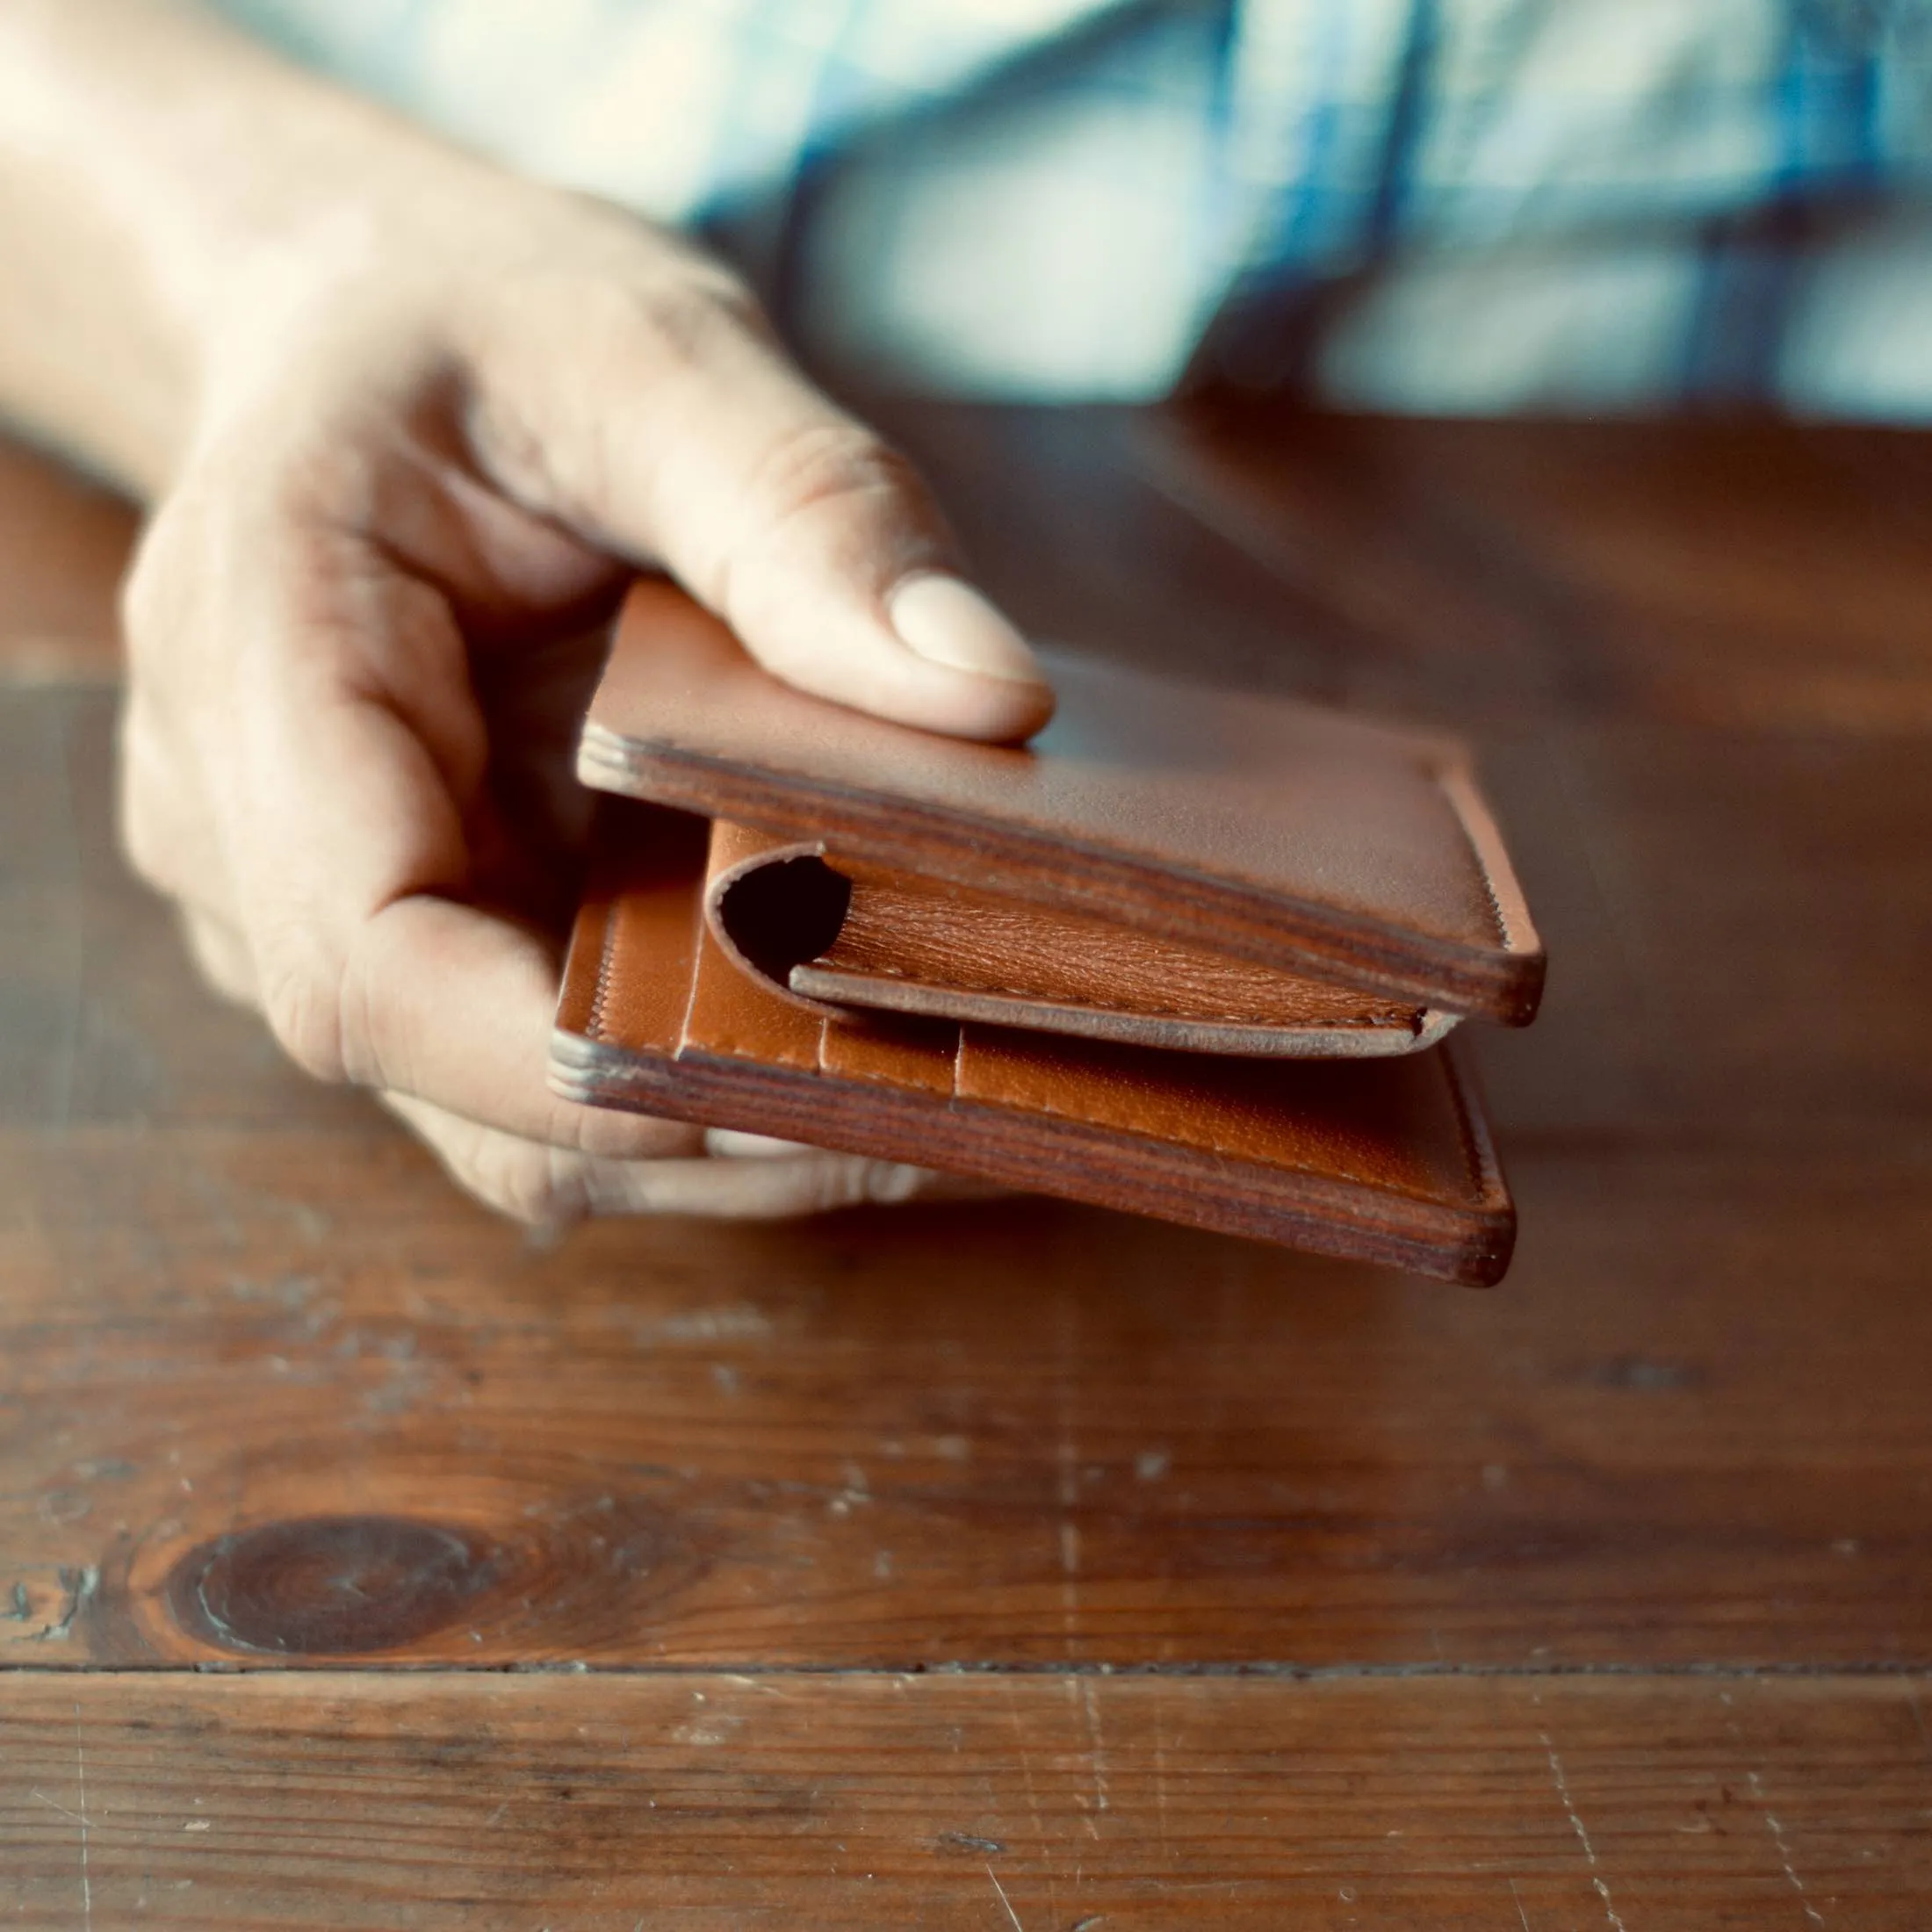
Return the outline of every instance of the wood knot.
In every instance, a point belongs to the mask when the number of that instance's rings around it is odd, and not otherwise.
[[[409,1645],[451,1624],[496,1581],[492,1549],[472,1533],[398,1516],[311,1517],[273,1523],[201,1544],[182,1555],[169,1573],[166,1592],[174,1617],[183,1629],[225,1648],[278,1655],[347,1656],[382,1652]]]

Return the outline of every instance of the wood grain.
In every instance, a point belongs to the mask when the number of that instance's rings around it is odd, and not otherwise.
[[[390,1135],[100,1130],[7,1142],[0,1170],[7,1486],[0,1497],[1,1582],[98,1572],[83,1614],[36,1653],[40,1662],[290,1662],[328,1575],[301,1567],[238,1636],[182,1613],[177,1582],[221,1539],[347,1514],[439,1526],[476,1548],[472,1592],[420,1620],[407,1573],[371,1586],[370,1638],[315,1657],[507,1665],[525,1660],[906,1667],[1055,1662],[1587,1665],[1932,1663],[1931,1303],[1921,1293],[1932,1218],[1923,1155],[1631,1157],[1593,1148],[1518,1160],[1526,1229],[1519,1272],[1482,1296],[1043,1202],[848,1215],[796,1229],[609,1223],[546,1252],[453,1195],[427,1157]]]
[[[287,1679],[18,1678],[0,1691],[0,1914],[41,1927],[113,1925],[525,1928],[953,1927],[1067,1932],[1204,1923],[1238,1928],[1597,1928],[1693,1932],[1718,1925],[1864,1928],[1915,1925],[1932,1885],[1932,1772],[1916,1679],[1176,1680],[1049,1675],[1027,1677],[354,1676],[316,1692]]]
[[[0,1907],[23,1925],[735,1925],[1485,1927],[1921,1928],[1932,1885],[1923,1679],[1932,1652],[1932,1034],[1918,1020],[1932,944],[1932,549],[1924,543],[1932,440],[1864,432],[1445,424],[927,408],[895,414],[999,593],[1039,629],[1259,688],[1330,696],[1473,732],[1555,967],[1538,1027],[1482,1045],[1523,1231],[1510,1284],[1485,1297],[1039,1200],[849,1215],[793,1229],[607,1224],[544,1250],[466,1204],[377,1107],[292,1074],[255,1025],[195,985],[164,910],[129,882],[112,848],[112,578],[131,533],[126,511],[18,452],[0,461]]]
[[[1932,727],[1932,662],[1924,648],[1923,610],[1932,453],[1923,435],[1879,427],[1813,427],[1801,433],[1769,422],[1685,423],[1377,422],[1251,405],[1186,419],[1128,418],[1133,467],[1157,492],[1222,534],[1293,594],[1356,617],[1348,690],[1384,702],[1445,703],[1460,717],[1557,710],[1665,718],[1731,731],[1826,730],[1858,736],[1914,737]]]

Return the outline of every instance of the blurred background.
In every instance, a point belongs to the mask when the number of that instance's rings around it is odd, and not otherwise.
[[[1804,414],[1923,419],[1932,408],[1932,9],[1919,0],[220,0],[222,10],[285,51],[534,174],[594,191],[712,237],[751,272],[789,335],[818,363],[875,386],[1030,400],[1148,400],[1188,380],[1297,386],[1345,407],[1437,412],[1779,406]]]

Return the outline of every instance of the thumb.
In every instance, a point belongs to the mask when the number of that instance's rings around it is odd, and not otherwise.
[[[595,317],[574,303],[566,332],[578,337],[574,354],[528,313],[501,326],[478,361],[477,443],[503,487],[622,555],[662,565],[725,621],[766,667],[802,689],[895,720],[969,738],[1003,741],[1026,738],[1051,716],[1053,694],[1030,649],[1007,620],[955,573],[945,525],[926,487],[905,459],[818,393],[783,357],[748,301],[720,271],[676,256],[676,289]]]

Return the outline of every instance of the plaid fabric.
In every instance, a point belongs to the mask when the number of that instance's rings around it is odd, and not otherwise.
[[[1422,408],[1645,406],[1710,397],[1875,415],[1932,412],[1932,0],[220,0],[230,15],[292,53],[527,169],[706,232],[740,259],[808,349],[885,380],[968,393],[1056,397],[1154,395],[1193,368],[1254,383],[1306,383],[1354,402]]]

